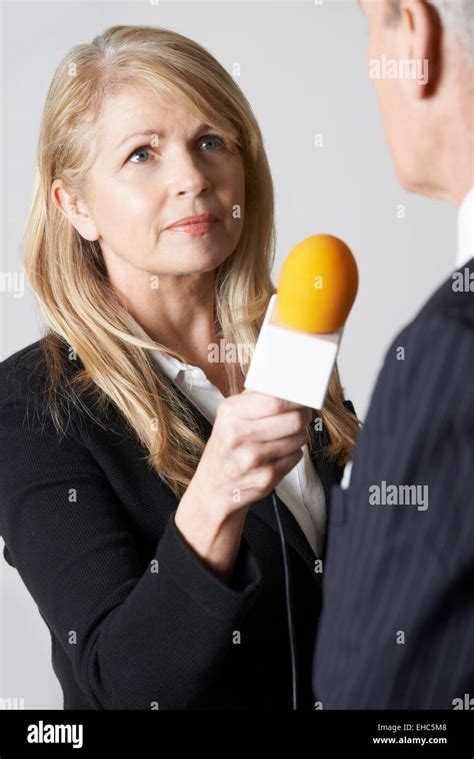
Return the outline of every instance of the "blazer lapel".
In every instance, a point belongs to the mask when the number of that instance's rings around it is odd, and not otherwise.
[[[325,448],[329,442],[326,430],[318,431],[314,429],[314,425],[315,415],[312,420],[310,426],[310,455],[320,479],[325,494],[326,508],[328,508],[330,497],[331,488],[334,483],[335,474],[334,465],[331,465],[324,453]]]
[[[307,566],[313,577],[317,585],[321,587],[321,574],[315,571],[315,562],[317,558],[305,535],[292,513],[276,494],[279,510],[279,514],[283,530],[285,541],[289,546],[297,552]],[[247,520],[259,519],[263,521],[280,537],[280,534],[274,510],[271,493],[263,499],[252,504],[247,515]]]

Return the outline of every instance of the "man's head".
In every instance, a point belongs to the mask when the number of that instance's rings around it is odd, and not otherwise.
[[[443,198],[459,204],[473,182],[474,18],[474,0],[358,0],[369,21],[369,44],[368,48],[369,74],[374,83],[380,104],[385,132],[400,182],[408,190]]]

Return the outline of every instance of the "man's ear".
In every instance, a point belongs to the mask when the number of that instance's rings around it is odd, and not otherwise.
[[[410,77],[405,79],[402,84],[410,89],[412,93],[419,99],[429,97],[435,92],[441,73],[441,59],[442,25],[436,9],[424,0],[400,0],[400,59],[410,63]]]
[[[85,203],[79,199],[72,197],[65,188],[61,180],[54,180],[51,187],[51,197],[53,202],[61,213],[66,217],[84,239],[91,241],[95,241],[100,237],[94,221],[90,215],[87,207]]]

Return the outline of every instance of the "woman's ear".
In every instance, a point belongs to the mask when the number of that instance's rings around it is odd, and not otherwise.
[[[51,197],[53,202],[58,209],[68,220],[75,228],[83,238],[90,241],[95,241],[100,237],[94,221],[90,215],[86,204],[78,198],[74,198],[65,188],[61,180],[54,180],[51,187]]]
[[[410,88],[412,95],[419,99],[429,97],[435,92],[441,71],[441,52],[442,28],[437,10],[423,0],[400,0],[400,43],[399,56],[410,68],[410,77],[404,78],[403,85]]]

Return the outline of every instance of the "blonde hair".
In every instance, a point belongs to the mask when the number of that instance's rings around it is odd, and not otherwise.
[[[241,237],[235,251],[215,271],[214,291],[216,324],[225,343],[254,347],[270,296],[275,292],[270,276],[274,255],[273,185],[260,131],[249,103],[233,79],[209,52],[191,40],[170,30],[145,26],[113,26],[87,44],[76,45],[64,57],[53,76],[44,107],[38,144],[38,162],[34,193],[22,245],[25,270],[49,328],[42,341],[48,372],[47,404],[58,431],[63,430],[62,410],[71,411],[71,404],[84,409],[81,393],[92,391],[98,409],[118,409],[129,431],[144,447],[149,464],[178,497],[184,493],[196,469],[205,445],[194,417],[172,383],[157,368],[149,350],[157,350],[186,362],[185,357],[152,340],[141,339],[134,331],[134,321],[109,281],[99,242],[84,240],[51,200],[51,185],[58,178],[75,198],[85,191],[88,172],[95,156],[96,124],[106,98],[128,85],[149,87],[154,92],[171,97],[238,144],[244,166],[246,207]],[[345,408],[337,369],[332,376],[327,403],[320,413],[330,438],[326,453],[343,465],[349,458],[359,426],[356,417]],[[231,394],[238,392],[238,380],[248,369],[248,350],[242,359],[225,365]],[[78,371],[70,374],[70,358],[78,358]]]

